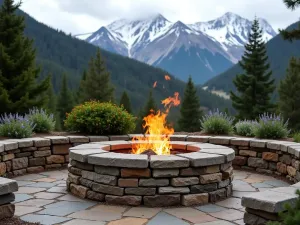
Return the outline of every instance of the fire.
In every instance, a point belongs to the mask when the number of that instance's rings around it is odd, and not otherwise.
[[[165,80],[171,80],[170,76],[166,75],[165,76]]]
[[[173,106],[178,106],[180,103],[179,97],[179,93],[175,92],[173,97],[169,97],[161,101],[165,108],[165,112],[159,111],[155,114],[152,110],[148,116],[144,117],[145,124],[143,126],[146,130],[145,137],[133,137],[132,153],[136,154],[140,154],[145,151],[150,149],[154,151],[158,155],[169,155],[172,147],[170,143],[170,135],[174,134],[174,130],[172,127],[168,127],[166,119],[170,109]]]

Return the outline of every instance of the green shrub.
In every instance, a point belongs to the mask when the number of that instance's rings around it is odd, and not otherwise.
[[[261,115],[260,114],[258,124],[254,127],[254,131],[255,137],[259,138],[263,138],[276,139],[285,138],[289,135],[288,122],[289,121],[284,122],[280,115],[278,115],[265,113]]]
[[[293,135],[293,140],[296,142],[300,143],[300,132],[298,132]]]
[[[210,134],[231,134],[233,131],[233,118],[227,115],[226,113],[222,112],[221,113],[218,109],[214,111],[208,111],[210,112],[206,115],[202,117],[201,123],[202,129],[205,133]]]
[[[255,136],[254,132],[254,128],[257,124],[257,122],[256,121],[244,120],[245,121],[240,121],[235,124],[235,130],[237,135],[245,136],[249,137],[253,137]]]
[[[135,118],[130,114],[122,107],[120,107],[111,103],[101,103],[97,101],[89,101],[91,102],[86,102],[81,105],[75,107],[67,116],[65,122],[65,126],[68,130],[90,134],[107,135],[111,135],[126,134],[132,132],[135,128]]]
[[[28,116],[29,121],[30,121],[34,124],[35,124],[34,132],[39,133],[49,133],[49,132],[54,130],[55,125],[55,121],[53,115],[54,114],[47,114],[46,110],[34,108],[30,110]]]
[[[27,116],[23,116],[16,114],[3,114],[5,115],[1,116],[0,123],[0,135],[3,136],[13,138],[25,138],[30,137],[33,135],[33,131],[35,126],[35,124],[30,121],[29,121]]]

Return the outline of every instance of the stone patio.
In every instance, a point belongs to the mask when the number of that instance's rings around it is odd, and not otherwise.
[[[244,209],[241,205],[241,198],[245,195],[278,187],[290,186],[288,183],[276,179],[272,177],[245,171],[234,171],[233,192],[232,197],[216,203],[193,207],[148,208],[144,207],[111,206],[91,201],[81,199],[67,193],[66,186],[67,170],[55,171],[42,172],[38,174],[31,174],[14,178],[18,181],[19,187],[19,191],[15,193],[16,197],[15,203],[16,207],[16,211],[15,215],[28,222],[39,222],[46,225],[56,224],[73,225],[141,225],[145,224],[150,225],[186,225],[191,224],[200,225],[224,225],[243,224]]]

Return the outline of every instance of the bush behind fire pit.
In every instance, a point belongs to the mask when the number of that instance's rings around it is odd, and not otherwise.
[[[124,134],[132,132],[135,128],[135,117],[130,114],[122,107],[120,107],[112,103],[101,103],[98,101],[90,101],[77,106],[67,115],[67,119],[65,121],[65,125],[68,130],[90,134],[107,135],[115,135]]]

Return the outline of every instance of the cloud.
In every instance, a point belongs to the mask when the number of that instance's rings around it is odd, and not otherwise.
[[[256,16],[266,19],[275,29],[284,28],[290,24],[298,20],[300,9],[293,11],[287,9],[281,0],[225,0],[211,0],[207,1],[201,0],[37,0],[24,0],[22,9],[38,20],[47,24],[53,27],[61,29],[67,32],[76,33],[92,32],[100,28],[101,26],[106,25],[117,19],[124,18],[135,19],[149,16],[155,13],[160,13],[171,21],[175,21],[180,20],[185,23],[192,23],[200,21],[205,21],[214,19],[229,11],[251,20]]]

